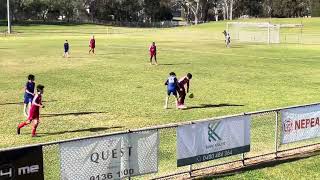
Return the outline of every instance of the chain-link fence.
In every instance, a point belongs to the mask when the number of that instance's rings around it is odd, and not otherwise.
[[[303,153],[303,147],[320,144],[320,139],[318,138],[291,143],[283,145],[280,140],[283,132],[281,113],[284,110],[300,107],[312,107],[319,106],[320,104],[310,104],[308,105],[285,108],[256,112],[244,113],[244,115],[248,115],[251,117],[250,138],[250,152],[214,160],[181,167],[177,167],[177,127],[184,125],[222,119],[218,118],[173,124],[163,125],[160,126],[121,132],[103,135],[99,135],[99,137],[105,137],[118,134],[137,133],[153,130],[157,130],[159,134],[159,139],[160,141],[158,153],[158,171],[157,173],[134,177],[129,178],[131,179],[166,179],[179,178],[202,175],[208,173],[213,173],[226,169],[237,167],[243,167],[248,162],[252,161],[257,163],[261,162],[264,157],[270,156],[274,159],[281,153],[289,151],[296,150],[295,153]],[[61,162],[60,151],[60,145],[67,141],[59,141],[61,142],[56,142],[41,144],[43,148],[44,168],[44,178],[50,180],[57,180],[61,178],[60,169]],[[89,139],[94,140],[98,137],[90,137],[81,139],[67,140],[70,142],[82,141],[84,139]],[[256,162],[255,159],[259,159]]]

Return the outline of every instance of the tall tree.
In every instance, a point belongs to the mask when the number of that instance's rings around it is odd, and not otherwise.
[[[312,3],[312,16],[319,17],[320,17],[320,1],[318,0],[313,0]]]

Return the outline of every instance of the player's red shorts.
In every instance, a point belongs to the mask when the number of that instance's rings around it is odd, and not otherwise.
[[[31,106],[28,118],[28,120],[40,119],[39,118],[40,111],[38,106]]]
[[[152,57],[156,56],[156,53],[150,53],[150,57],[152,58]]]

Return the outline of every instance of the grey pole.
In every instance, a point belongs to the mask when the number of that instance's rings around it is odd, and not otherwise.
[[[7,11],[8,25],[8,33],[11,34],[11,26],[10,11],[10,6],[9,1],[11,0],[7,0]]]
[[[274,146],[275,150],[275,155],[277,159],[278,147],[278,127],[279,115],[279,111],[276,111],[276,116],[275,131],[275,148]]]

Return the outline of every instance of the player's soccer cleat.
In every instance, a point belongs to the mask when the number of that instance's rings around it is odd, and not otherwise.
[[[186,106],[184,105],[179,105],[178,108],[181,109],[186,109]]]
[[[17,134],[20,135],[20,129],[21,128],[17,127]]]
[[[164,109],[168,109],[168,106],[164,106]]]

